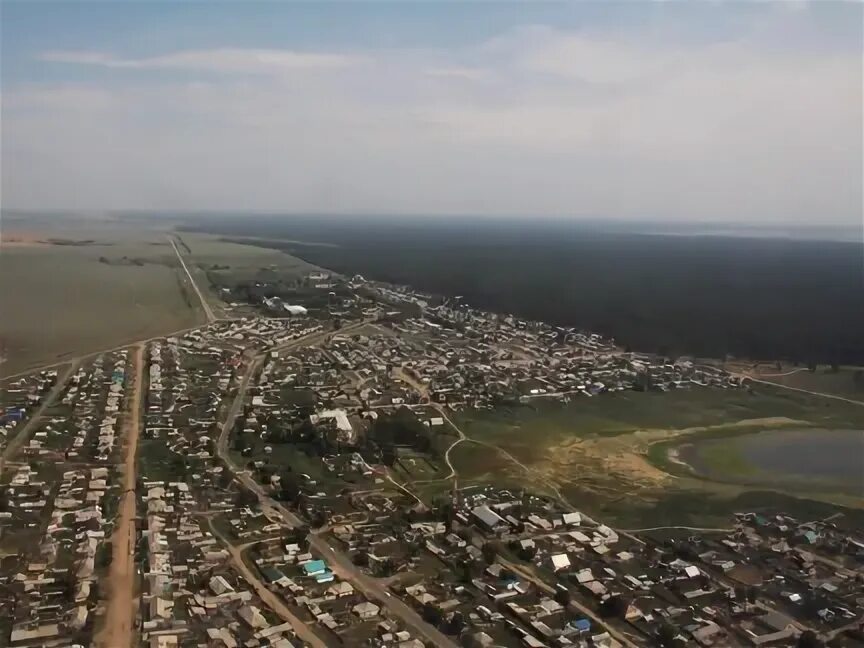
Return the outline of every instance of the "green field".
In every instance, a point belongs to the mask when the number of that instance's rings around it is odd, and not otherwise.
[[[0,257],[0,291],[3,315],[0,319],[0,342],[4,359],[1,372],[6,375],[193,326],[202,321],[200,310],[163,231],[152,229],[135,229],[110,221],[60,221],[53,223],[19,221],[4,225],[4,243]],[[17,236],[26,241],[7,243]],[[41,242],[54,239],[54,244]]]
[[[662,523],[719,523],[745,501],[777,501],[787,508],[814,507],[813,500],[864,508],[864,502],[840,493],[801,491],[798,497],[782,497],[768,489],[734,482],[747,472],[739,457],[721,444],[712,451],[718,466],[727,465],[731,477],[727,484],[701,479],[667,458],[666,452],[686,438],[731,437],[763,429],[785,429],[813,427],[860,429],[864,423],[864,407],[765,386],[750,391],[704,389],[663,393],[625,392],[575,400],[568,404],[552,402],[492,411],[463,411],[456,422],[468,437],[480,443],[465,442],[456,447],[450,455],[462,484],[491,481],[510,487],[515,485],[561,498],[568,503],[618,523],[647,526]]]
[[[285,281],[291,282],[320,268],[288,254],[272,249],[226,241],[211,235],[182,232],[175,234],[185,246],[180,248],[200,288],[209,292],[211,297],[210,301],[219,315],[229,315],[223,305],[224,299],[219,293],[219,287],[232,287],[244,281],[273,282]]]
[[[0,295],[3,315],[0,319],[0,370],[4,376],[201,324],[204,318],[200,303],[179,264],[167,237],[175,235],[170,220],[146,222],[129,219],[105,219],[70,216],[4,216],[3,243],[0,259]],[[218,316],[232,316],[224,307],[214,284],[229,285],[245,280],[267,281],[292,280],[318,268],[279,251],[227,242],[207,234],[181,233],[179,247],[193,276]]]

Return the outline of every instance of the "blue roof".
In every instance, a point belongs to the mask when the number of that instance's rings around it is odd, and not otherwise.
[[[334,580],[334,574],[328,570],[325,571],[316,575],[315,578],[318,583],[329,582]]]
[[[307,562],[303,566],[304,570],[307,575],[311,575],[317,573],[325,571],[327,568],[326,563],[322,560],[315,560]]]
[[[585,632],[589,631],[591,627],[590,621],[587,619],[577,619],[572,622],[573,627],[580,631]]]
[[[281,579],[285,575],[274,567],[268,565],[261,568],[261,572],[267,581],[272,583]]]

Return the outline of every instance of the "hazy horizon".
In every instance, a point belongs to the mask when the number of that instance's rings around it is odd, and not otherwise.
[[[318,219],[324,222],[331,221],[336,225],[364,219],[372,224],[388,223],[403,224],[411,223],[423,226],[458,224],[465,226],[500,223],[519,224],[534,227],[566,228],[584,231],[612,232],[677,236],[710,236],[744,238],[769,238],[811,241],[864,243],[864,224],[841,225],[798,223],[749,223],[731,220],[697,222],[693,221],[649,220],[583,217],[482,214],[445,215],[439,214],[381,214],[245,212],[211,210],[207,211],[153,210],[119,210],[109,211],[87,210],[75,212],[64,210],[34,210],[3,208],[0,212],[0,230],[4,218],[70,218],[99,219],[154,218],[162,220],[175,220],[184,225],[193,226],[198,219]]]
[[[860,228],[862,207],[862,5],[836,2],[551,4],[354,4],[204,3],[177,5],[142,3],[11,2],[2,3],[2,194],[5,209],[93,211],[199,211],[367,214],[564,218],[634,222],[695,223],[804,228]]]

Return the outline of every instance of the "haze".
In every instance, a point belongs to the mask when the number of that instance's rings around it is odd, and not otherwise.
[[[399,214],[474,214],[846,225],[861,224],[862,5],[855,3],[641,3],[553,5],[275,4],[41,3],[3,2],[2,187],[5,208],[95,210],[214,210]]]

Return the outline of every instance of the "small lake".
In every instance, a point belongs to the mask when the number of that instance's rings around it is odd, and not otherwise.
[[[714,479],[757,483],[788,482],[802,480],[827,485],[842,486],[864,496],[864,430],[788,429],[784,430],[770,430],[736,437],[712,439],[684,445],[679,448],[679,459],[693,467],[695,472]]]

